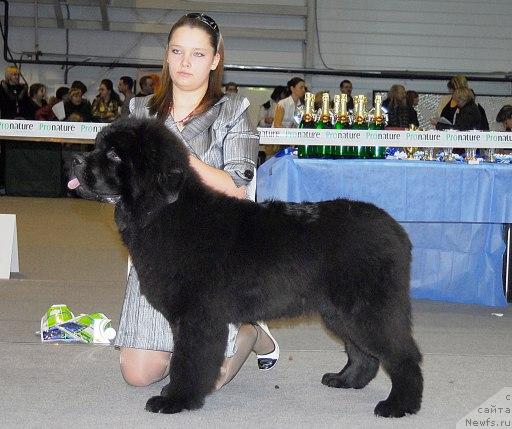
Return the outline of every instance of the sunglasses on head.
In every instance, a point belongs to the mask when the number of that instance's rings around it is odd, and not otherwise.
[[[196,19],[207,25],[209,27],[218,35],[219,33],[219,28],[216,22],[212,18],[207,15],[203,13],[190,13],[185,15],[187,16],[185,17],[192,19]]]

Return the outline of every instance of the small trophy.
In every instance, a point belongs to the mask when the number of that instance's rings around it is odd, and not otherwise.
[[[492,163],[493,163],[496,161],[495,154],[495,149],[493,148],[489,148],[485,150],[487,151],[486,152],[487,162]]]
[[[453,148],[449,147],[450,148],[444,148],[444,156],[443,161],[446,162],[453,162],[454,160],[453,152]]]
[[[415,147],[410,146],[408,147],[404,147],[404,151],[406,152],[407,156],[406,160],[414,160],[414,154],[417,150],[417,148]]]
[[[422,149],[424,150],[423,160],[429,161],[433,161],[437,159],[434,156],[434,148],[432,147],[426,147]]]
[[[466,163],[470,164],[474,164],[478,163],[476,156],[476,148],[466,148],[465,151],[465,159]]]

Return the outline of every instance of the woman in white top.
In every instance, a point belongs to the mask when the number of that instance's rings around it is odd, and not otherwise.
[[[260,107],[259,117],[258,122],[258,127],[271,127],[274,120],[275,112],[276,107],[279,101],[287,97],[287,91],[286,87],[280,85],[275,87],[271,95],[269,100]]]
[[[273,123],[271,127],[278,128],[294,128],[298,126],[294,119],[294,114],[296,107],[300,105],[305,94],[305,81],[299,77],[293,77],[287,84],[289,96],[281,101],[277,104]]]

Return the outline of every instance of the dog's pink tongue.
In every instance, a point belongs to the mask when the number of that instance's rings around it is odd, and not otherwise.
[[[80,184],[79,180],[76,178],[74,178],[70,180],[67,185],[69,189],[71,189],[72,190],[77,188]]]

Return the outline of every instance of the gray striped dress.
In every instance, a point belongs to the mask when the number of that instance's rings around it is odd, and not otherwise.
[[[166,126],[180,138],[193,155],[212,166],[226,171],[233,179],[237,186],[248,185],[255,170],[258,150],[259,137],[251,123],[248,114],[249,101],[244,97],[233,94],[223,97],[205,113],[190,120],[181,132],[170,114],[165,122]],[[138,277],[133,266],[129,273],[118,333],[115,342],[115,346],[173,352],[173,335],[169,324],[162,314],[153,308],[141,294]],[[151,118],[147,105],[151,96],[133,98],[130,102],[131,116],[139,118]],[[238,327],[230,324],[226,356],[231,356],[236,352],[235,343]]]

